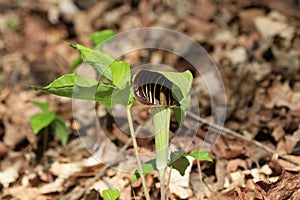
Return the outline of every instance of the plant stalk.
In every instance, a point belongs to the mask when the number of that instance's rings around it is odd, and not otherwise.
[[[161,200],[165,200],[166,199],[166,195],[165,182],[165,175],[166,167],[162,169],[159,169],[159,174],[160,186],[161,196]]]
[[[145,178],[142,167],[142,163],[139,155],[139,151],[138,147],[134,130],[133,123],[130,110],[131,106],[132,105],[128,105],[126,108],[127,112],[128,122],[131,135],[132,140],[135,153],[136,158],[137,160],[138,170],[141,178],[144,191],[146,200],[151,200],[148,189],[147,187]]]
[[[151,113],[154,127],[155,134],[156,156],[156,166],[159,171],[160,178],[161,194],[161,200],[165,200],[166,196],[165,185],[165,172],[168,162],[168,156],[169,134],[169,129],[170,123],[171,109],[168,107],[159,106],[155,106],[150,108]]]

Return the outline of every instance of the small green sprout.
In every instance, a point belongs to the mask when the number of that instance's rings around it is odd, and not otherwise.
[[[49,111],[49,104],[35,101],[32,103],[42,109],[43,113],[39,113],[32,116],[30,120],[31,127],[32,127],[34,134],[38,134],[41,130],[49,126],[51,131],[60,141],[63,146],[65,146],[68,140],[69,134],[69,132],[64,120],[64,119],[57,115],[58,114],[54,111]]]

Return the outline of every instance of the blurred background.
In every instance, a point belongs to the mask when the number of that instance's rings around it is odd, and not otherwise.
[[[108,29],[118,32],[144,27],[163,27],[178,31],[191,37],[204,47],[216,64],[225,83],[227,113],[225,127],[238,132],[243,137],[237,137],[227,133],[222,134],[211,154],[215,162],[200,162],[201,166],[194,162],[186,176],[174,178],[170,183],[169,199],[300,199],[300,168],[293,163],[300,162],[300,6],[299,0],[246,1],[240,0],[163,0],[123,0],[100,1],[96,0],[0,0],[0,159],[0,199],[101,199],[100,191],[107,188],[115,188],[121,191],[121,199],[142,199],[142,189],[140,181],[131,186],[131,174],[123,173],[112,168],[104,168],[103,164],[85,165],[82,161],[91,158],[89,152],[81,145],[73,119],[71,100],[31,90],[28,85],[45,86],[61,75],[68,73],[73,62],[79,56],[78,52],[64,44],[64,41],[81,44],[93,48],[90,36],[93,32]],[[64,146],[53,136],[47,136],[48,142],[44,142],[45,130],[35,135],[30,125],[30,117],[42,111],[29,101],[46,102],[65,120],[69,136],[68,144]],[[162,51],[155,51],[150,54],[144,51],[136,51],[123,58],[133,66],[148,60],[168,64],[177,69],[189,69],[188,64],[178,57]],[[103,110],[102,116],[108,116],[107,130],[115,144],[122,146],[128,142],[128,136],[118,129],[110,119],[107,112]],[[209,95],[202,91],[201,85],[196,85],[194,89],[198,92],[201,117],[211,120],[211,108]],[[155,173],[146,177],[153,198],[157,198],[159,192],[158,177]],[[195,149],[201,146],[207,128],[206,124],[201,124],[191,148]],[[147,112],[143,107],[137,107],[133,117],[137,121],[148,119]],[[151,147],[151,141],[140,142],[141,152],[147,152]],[[254,141],[277,152],[268,152],[257,146]],[[105,169],[97,180],[92,179],[103,168]],[[278,154],[287,156],[289,161],[281,159]],[[130,144],[127,151],[133,151]],[[203,170],[199,175],[198,167]]]

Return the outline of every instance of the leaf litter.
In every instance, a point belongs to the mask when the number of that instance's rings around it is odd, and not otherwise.
[[[93,182],[93,178],[104,166],[96,160],[78,143],[76,129],[72,116],[72,107],[67,100],[28,90],[28,85],[46,85],[60,75],[67,73],[73,60],[78,54],[61,43],[66,40],[91,45],[89,34],[100,29],[113,29],[117,32],[145,26],[159,26],[183,32],[192,37],[205,47],[216,63],[224,80],[228,100],[223,100],[227,103],[228,113],[225,126],[282,154],[299,163],[300,85],[299,65],[300,61],[299,44],[299,4],[295,1],[276,1],[247,2],[239,0],[232,3],[225,1],[168,1],[161,3],[154,1],[115,1],[111,3],[89,0],[83,5],[78,1],[64,0],[57,4],[50,1],[16,1],[12,7],[10,2],[5,0],[0,3],[6,12],[0,14],[0,48],[2,55],[0,71],[0,170],[0,198],[35,199],[73,199],[99,197],[102,190],[112,187],[122,190],[120,199],[141,198],[142,192],[141,185],[130,186],[131,175],[119,172],[109,173],[109,169],[79,196],[79,191]],[[243,139],[223,134],[211,152],[214,163],[201,162],[202,178],[200,182],[196,162],[191,163],[191,170],[182,177],[171,179],[169,194],[170,199],[299,199],[299,167],[279,158],[277,154],[272,155]],[[65,149],[55,140],[49,141],[48,149],[39,160],[38,153],[40,138],[35,136],[30,128],[29,117],[39,112],[28,100],[47,101],[66,120],[71,132],[71,140]],[[150,58],[156,62],[160,61],[172,64],[176,70],[185,71],[187,65],[176,57],[161,51],[154,51]],[[113,122],[107,125],[107,133],[112,135],[111,141],[120,146],[130,141],[125,132]],[[194,84],[198,88],[201,116],[207,119],[211,118],[209,96],[205,92],[205,86]],[[146,52],[138,51],[124,56],[135,67],[150,56]],[[133,118],[139,123],[146,123],[149,118],[147,108],[136,104]],[[191,151],[202,145],[206,129],[201,123]],[[150,189],[154,197],[158,196],[158,189],[154,184],[157,180],[157,173],[146,177]],[[93,154],[110,160],[108,144],[102,143],[100,151]],[[153,150],[151,138],[146,141],[140,141],[141,150],[146,153]],[[130,166],[134,167],[134,157],[127,157],[122,167]],[[111,113],[104,112],[103,117],[108,120]],[[130,144],[127,151],[133,152]],[[89,132],[93,133],[95,129],[91,127]],[[182,186],[180,178],[185,179]],[[197,75],[198,84],[201,77]],[[184,139],[177,142],[185,143]],[[45,157],[48,162],[42,162]],[[65,198],[69,193],[71,198]],[[142,134],[147,134],[145,129]],[[91,144],[96,144],[92,139]]]

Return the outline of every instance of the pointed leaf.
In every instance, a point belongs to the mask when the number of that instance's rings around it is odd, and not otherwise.
[[[53,110],[52,112],[49,112],[40,114],[36,114],[31,117],[30,122],[32,128],[34,133],[36,134],[44,128],[48,126],[54,120],[56,116],[56,114]]]
[[[90,33],[90,38],[93,42],[95,46],[102,45],[100,44],[111,38],[115,35],[115,32],[112,30],[104,30],[102,31],[98,31],[91,34]]]
[[[79,58],[74,59],[72,64],[70,68],[70,73],[73,73],[75,70],[83,61],[81,57],[77,57]]]
[[[41,87],[31,86],[31,88],[60,96],[78,99],[91,100],[95,100],[101,103],[109,109],[111,108],[111,96],[114,90],[114,86],[94,80],[94,79],[82,76],[72,73],[74,74],[66,74],[55,80],[46,87]]]
[[[119,198],[120,196],[120,192],[117,190],[104,190],[102,191],[102,195],[104,199],[105,200],[115,200]]]
[[[119,88],[119,89],[123,89],[128,83],[129,85],[130,79],[130,67],[128,63],[123,61],[119,61],[115,60],[115,61],[111,63],[110,67],[112,74],[112,84]]]
[[[56,116],[56,117],[51,124],[51,129],[54,133],[55,136],[59,139],[60,139],[62,145],[65,146],[67,143],[69,136],[69,131],[65,123],[64,119],[59,116]]]
[[[156,162],[154,158],[153,160],[150,160],[145,163],[142,163],[142,167],[144,175],[150,174],[151,173],[155,170],[157,170],[156,166]],[[136,170],[133,175],[132,177],[132,181],[131,184],[134,184],[140,176],[140,172],[139,174],[138,170]]]
[[[202,160],[211,161],[211,162],[213,161],[211,157],[209,155],[207,151],[203,149],[201,149],[199,150],[194,152],[188,153],[183,154],[186,156],[190,156],[198,160]]]
[[[192,73],[188,70],[186,70],[186,71],[182,73],[174,72],[159,72],[161,73],[173,83],[173,86],[172,91],[179,102],[180,106],[180,110],[179,108],[173,108],[174,113],[177,121],[180,125],[182,123],[186,115],[186,113],[190,105],[190,94],[189,94],[191,87],[193,79],[193,77]]]
[[[84,61],[90,64],[94,69],[97,72],[106,79],[114,85],[121,89],[125,86],[127,82],[130,82],[130,67],[128,63],[123,61],[119,61],[111,56],[102,52],[99,50],[93,50],[78,44],[69,44],[68,42],[68,45],[80,51],[83,61]]]
[[[80,51],[83,62],[84,61],[90,64],[94,69],[97,72],[106,79],[111,82],[112,82],[112,73],[110,69],[109,70],[109,65],[113,63],[115,60],[113,57],[98,50],[93,50],[91,49],[78,44],[73,44],[67,43],[68,45],[77,50]]]
[[[92,50],[89,48],[83,46],[79,44],[74,44],[66,42],[64,43],[71,47],[79,51],[80,51],[82,59],[84,60],[91,52]]]
[[[33,104],[38,107],[42,109],[44,113],[45,113],[49,112],[49,103],[45,103],[36,101],[33,101]]]
[[[120,89],[116,88],[113,93],[112,95],[111,102],[112,105],[119,104],[123,105],[125,106],[130,105],[130,100],[131,102],[130,95],[130,85],[128,84],[124,87],[126,88]]]
[[[184,155],[182,151],[175,151],[177,152],[172,152],[171,155],[170,160],[168,165],[173,167],[173,169],[176,169],[183,177],[185,173],[185,171],[189,165],[189,161]]]

